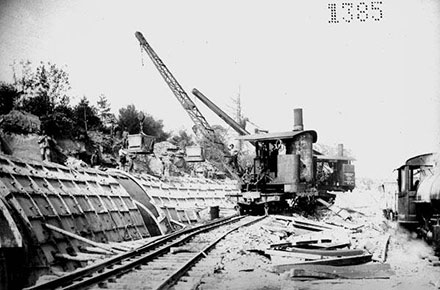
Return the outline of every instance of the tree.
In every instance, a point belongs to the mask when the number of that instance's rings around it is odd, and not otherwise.
[[[228,156],[227,147],[227,142],[226,138],[227,134],[227,129],[219,125],[213,125],[212,128],[217,136],[219,142],[223,143],[223,147],[220,145],[213,144],[213,142],[204,136],[201,139],[200,143],[205,150],[205,155],[206,159],[210,161],[215,163],[219,167],[223,167],[218,165],[225,160],[225,156]]]
[[[73,108],[73,118],[76,126],[84,129],[86,133],[89,129],[96,130],[102,128],[102,123],[100,119],[97,114],[97,110],[94,106],[90,106],[88,99],[84,96],[77,105]]]
[[[97,112],[98,116],[100,119],[102,124],[102,128],[103,132],[112,134],[113,136],[113,130],[114,128],[117,124],[117,120],[115,116],[111,111],[110,103],[107,98],[104,94],[100,94],[98,102],[97,100]]]
[[[113,114],[110,112],[111,110],[110,104],[106,96],[102,94],[99,96],[99,100],[97,102],[97,112],[100,119],[103,124],[107,124]]]
[[[61,68],[49,62],[45,63],[41,62],[35,69],[32,66],[30,61],[23,61],[18,64],[16,63],[13,64],[14,80],[14,87],[21,95],[18,106],[21,109],[38,116],[46,116],[52,113],[55,107],[59,105],[68,105],[70,100],[69,94],[70,88],[69,76],[64,68]]]
[[[151,115],[144,113],[145,118],[144,118],[142,126],[143,127],[143,131],[145,134],[155,136],[159,142],[167,140],[169,137],[171,135],[163,130],[164,125],[163,124],[163,120],[155,120]]]
[[[180,129],[177,135],[172,135],[169,139],[168,141],[173,144],[177,146],[182,149],[188,146],[196,145],[195,144],[192,135],[188,134],[188,133],[186,130]]]
[[[119,109],[119,114],[118,121],[119,125],[123,131],[128,131],[130,135],[131,134],[134,134],[139,133],[139,120],[138,118],[139,114],[134,105],[132,104],[124,108]]]
[[[142,132],[148,135],[156,136],[157,141],[164,141],[171,135],[163,130],[163,120],[156,120],[149,114],[138,111],[134,105],[129,105],[125,108],[121,108],[119,111],[119,125],[121,129],[129,132],[129,134],[136,134],[140,132],[140,123],[142,119]]]
[[[70,98],[69,93],[71,88],[67,71],[63,68],[49,62],[40,62],[38,66],[34,67],[30,61],[23,61],[12,65],[14,75],[13,76],[14,81],[13,85],[16,91],[21,95],[17,100],[16,105],[17,109],[28,112],[39,117],[41,121],[41,129],[48,134],[52,135],[70,137],[74,131],[73,109],[69,106]]]
[[[0,115],[6,114],[10,112],[13,108],[16,101],[20,97],[20,93],[17,91],[13,85],[4,83],[0,83]]]
[[[54,108],[51,113],[39,117],[41,121],[41,129],[48,134],[53,136],[62,137],[72,137],[75,132],[75,125],[73,119],[73,110],[70,106],[66,105],[59,105]]]

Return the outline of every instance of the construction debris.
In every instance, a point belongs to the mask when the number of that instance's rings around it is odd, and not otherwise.
[[[345,257],[341,257],[333,258],[325,257],[322,259],[311,260],[301,261],[303,262],[286,263],[273,266],[274,271],[280,273],[291,270],[293,266],[302,265],[323,265],[340,266],[357,265],[366,263],[371,261],[372,255],[370,254],[363,254],[365,255],[360,255]]]
[[[319,221],[297,215],[287,216],[273,215],[259,227],[274,236],[278,236],[278,241],[267,245],[266,249],[252,251],[270,259],[270,270],[278,274],[287,273],[291,280],[338,279],[387,279],[394,274],[389,264],[385,264],[391,234],[385,232],[387,226],[380,223],[366,223],[354,216],[365,217],[364,213],[337,206],[331,205],[322,200],[318,201],[326,206],[329,210],[325,217]],[[350,212],[356,215],[351,216]]]
[[[290,270],[289,275],[292,279],[296,279],[303,278],[300,280],[327,279],[389,279],[394,273],[389,264],[362,264],[364,265],[346,266],[339,266],[317,265],[301,265],[294,267]]]
[[[337,250],[323,249],[310,249],[293,246],[291,246],[283,249],[284,252],[299,253],[321,256],[350,256],[361,255],[365,253],[364,250],[360,249],[343,249]]]
[[[345,220],[350,220],[352,219],[351,215],[347,212],[347,210],[337,207],[339,206],[329,204],[329,203],[325,201],[320,198],[315,199],[333,212],[344,219]]]
[[[378,244],[378,248],[375,252],[374,250],[373,259],[375,261],[377,261],[383,263],[386,261],[388,247],[390,236],[390,234],[387,234],[381,238]]]

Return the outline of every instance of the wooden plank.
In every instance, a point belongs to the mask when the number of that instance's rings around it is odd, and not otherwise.
[[[105,258],[105,256],[103,255],[95,255],[91,254],[79,253],[75,256],[70,255],[65,253],[56,253],[55,256],[57,258],[72,261],[84,262],[88,261],[92,261]]]
[[[346,230],[326,230],[324,231],[311,233],[293,237],[291,237],[287,240],[294,245],[306,244],[331,243],[350,243],[350,238]]]
[[[361,255],[346,257],[336,258],[324,259],[308,261],[287,264],[281,264],[273,266],[274,271],[280,273],[287,271],[299,265],[323,265],[340,266],[355,265],[370,262],[373,255],[369,254],[367,255]]]
[[[110,242],[108,242],[108,245],[114,249],[123,252],[127,252],[135,248],[133,247],[131,247],[122,243]]]
[[[389,264],[373,263],[368,264],[349,266],[339,266],[317,265],[299,265],[291,268],[291,277],[303,278],[310,277],[313,279],[331,279],[335,278],[342,279],[386,279],[390,277],[395,274],[391,268]],[[318,276],[321,275],[321,278]]]
[[[304,229],[306,230],[318,232],[316,231],[321,231],[325,230],[323,228],[312,225],[307,224],[303,223],[301,223],[293,222],[292,225],[296,228]]]
[[[80,247],[80,250],[92,253],[108,255],[113,255],[113,253],[109,251],[105,250],[101,248],[94,247],[90,247],[86,246],[87,247]]]
[[[289,242],[283,243],[272,244],[271,243],[270,248],[278,249],[276,248],[282,248],[294,246],[295,248],[308,249],[328,249],[328,250],[332,249],[343,248],[349,246],[350,244],[348,241],[344,242],[327,242],[323,243],[317,240],[308,240],[310,241],[297,242],[293,244]]]
[[[283,216],[279,215],[272,215],[275,219],[284,220],[290,221],[298,224],[309,225],[318,228],[322,228],[323,230],[328,229],[337,229],[342,228],[339,226],[330,224],[316,221],[314,221],[300,217]]]
[[[282,243],[272,244],[271,243],[270,248],[277,248],[281,247],[292,246],[292,243],[288,242],[284,242],[286,243]]]
[[[333,273],[314,271],[316,270],[304,269],[292,269],[290,272],[290,278],[293,280],[298,280],[303,281],[314,280],[318,279],[320,280],[327,279],[344,279],[345,277],[340,276]]]
[[[360,229],[361,228],[365,227],[365,224],[356,224],[351,222],[345,221],[341,221],[337,222],[332,220],[333,221],[327,221],[326,223],[330,225],[337,226],[343,228],[348,229],[352,231],[356,231]]]
[[[289,247],[284,251],[291,252],[303,253],[307,254],[325,256],[353,256],[366,254],[363,250],[359,249],[354,249],[334,250],[329,250],[311,249],[307,249],[295,247]]]
[[[50,229],[59,233],[78,240],[91,245],[95,247],[97,247],[113,253],[118,253],[120,252],[114,249],[113,249],[109,246],[101,244],[75,234],[59,228],[52,225],[46,223],[45,226]]]
[[[386,261],[388,246],[390,238],[390,234],[387,234],[380,240],[378,248],[373,254],[373,260],[376,261],[383,263]]]
[[[274,250],[265,250],[265,254],[267,254],[271,256],[271,258],[275,256],[278,257],[282,257],[299,259],[306,260],[318,260],[330,258],[331,257],[326,256],[307,254],[303,253],[293,252]],[[299,262],[301,261],[296,261]]]
[[[332,242],[328,243],[316,243],[300,244],[296,244],[295,246],[296,248],[311,249],[328,249],[328,250],[332,249],[343,248],[348,246],[351,244],[348,242]]]

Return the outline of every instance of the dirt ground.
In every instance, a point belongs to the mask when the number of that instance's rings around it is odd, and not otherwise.
[[[197,289],[289,289],[307,290],[318,289],[336,290],[343,289],[440,289],[440,267],[435,267],[428,261],[427,257],[434,254],[432,250],[424,241],[413,238],[411,234],[398,227],[396,223],[384,219],[382,212],[384,198],[379,192],[363,190],[356,190],[351,193],[342,193],[338,195],[335,204],[342,208],[350,209],[354,223],[363,225],[362,232],[352,235],[352,248],[358,248],[369,249],[374,248],[374,242],[390,233],[390,237],[386,261],[390,266],[394,274],[387,279],[336,279],[305,281],[293,281],[289,272],[279,273],[274,273],[272,262],[268,257],[262,254],[270,244],[281,242],[287,240],[282,232],[269,231],[267,225],[273,226],[274,217],[269,217],[259,223],[240,230],[228,236],[225,241],[216,250],[219,259],[214,272],[202,278]],[[332,213],[328,212],[323,216],[323,220],[334,221],[338,219]],[[295,235],[304,233],[296,230]]]

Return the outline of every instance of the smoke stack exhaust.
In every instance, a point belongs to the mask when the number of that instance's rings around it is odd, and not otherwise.
[[[338,144],[338,156],[344,156],[344,152],[343,154],[344,149],[343,144]]]
[[[303,122],[303,117],[302,108],[295,108],[294,111],[294,125],[293,130],[296,131],[301,131],[304,129]]]

